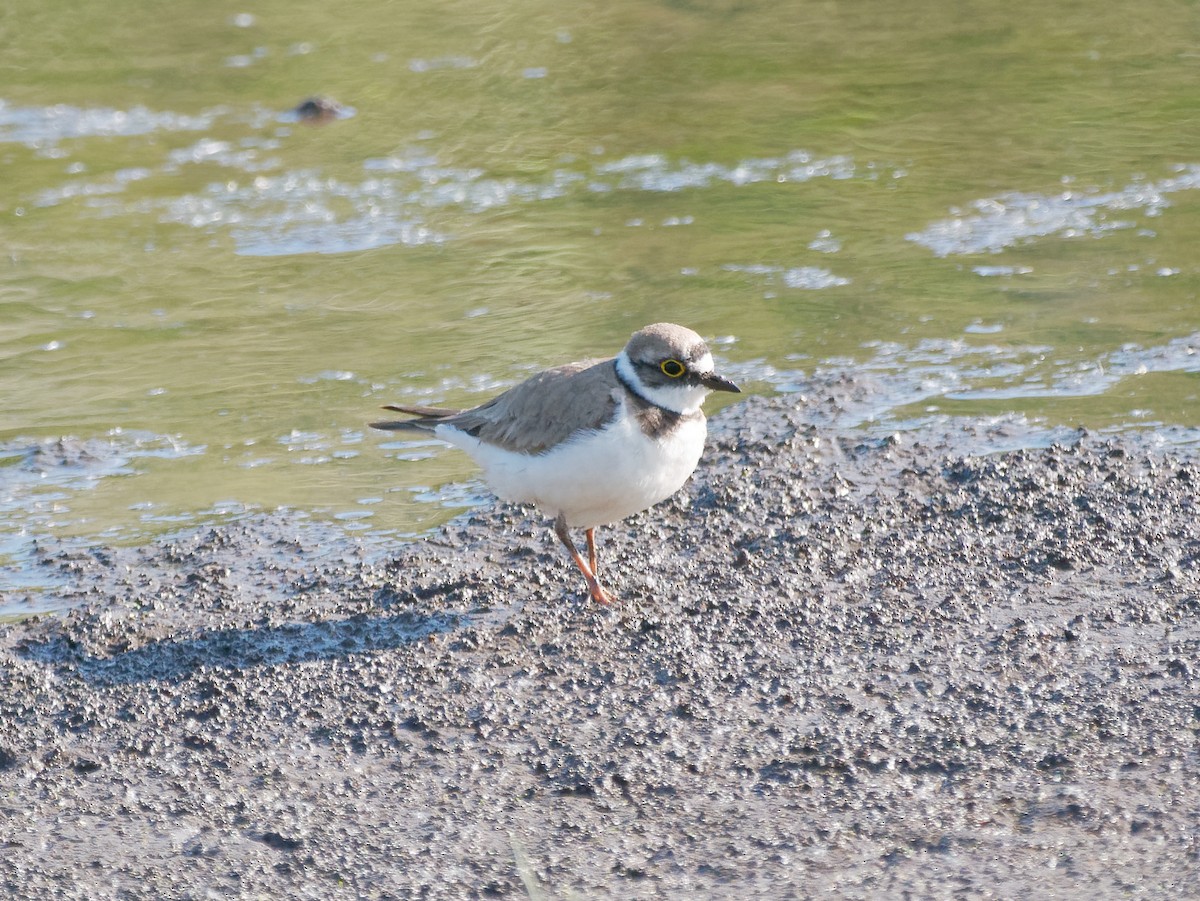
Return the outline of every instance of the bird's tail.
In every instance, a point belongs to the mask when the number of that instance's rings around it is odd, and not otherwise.
[[[383,409],[404,413],[417,418],[403,420],[381,421],[368,423],[370,427],[382,430],[401,431],[409,430],[416,431],[433,431],[440,422],[458,414],[461,410],[435,407],[416,406],[384,405]]]

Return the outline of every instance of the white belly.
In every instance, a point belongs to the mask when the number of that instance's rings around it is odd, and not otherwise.
[[[618,416],[611,426],[567,442],[542,455],[521,454],[487,445],[468,435],[448,427],[439,427],[435,434],[467,452],[483,468],[485,479],[497,495],[512,502],[533,504],[552,517],[564,513],[569,526],[586,528],[613,523],[666,499],[682,487],[699,462],[706,436],[706,421],[703,415],[685,422],[661,440],[645,436],[635,418]]]

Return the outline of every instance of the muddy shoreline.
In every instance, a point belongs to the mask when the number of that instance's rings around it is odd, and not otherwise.
[[[546,524],[529,511],[501,506],[464,517],[425,539],[381,556],[337,528],[263,515],[136,549],[44,550],[44,562],[67,578],[70,612],[0,627],[1,887],[11,897],[122,898],[284,897],[353,898],[576,897],[834,898],[1185,897],[1200,877],[1200,466],[1194,450],[1157,448],[1144,438],[1077,435],[1055,447],[984,454],[1007,439],[992,423],[960,423],[877,439],[832,425],[858,389],[846,382],[799,397],[752,399],[717,416],[705,462],[681,495],[601,535],[604,574],[621,601],[607,610],[591,603]]]

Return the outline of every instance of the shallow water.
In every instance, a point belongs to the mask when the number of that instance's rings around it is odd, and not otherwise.
[[[890,430],[946,415],[1018,417],[1050,437],[1061,427],[1161,429],[1165,441],[1189,441],[1196,426],[1200,336],[1195,247],[1200,243],[1200,118],[1195,23],[1178,4],[982,4],[931,0],[889,8],[818,4],[460,4],[330,11],[268,1],[252,7],[177,2],[169,18],[139,0],[85,10],[13,0],[0,39],[6,66],[0,85],[0,397],[0,613],[53,606],[53,582],[33,561],[46,541],[125,542],[258,509],[290,508],[376,536],[414,535],[485,496],[467,460],[434,444],[399,444],[363,428],[382,402],[473,403],[543,365],[616,351],[634,328],[659,318],[682,322],[711,337],[719,360],[749,391],[799,391],[814,373],[861,369],[877,384],[878,401],[843,424]],[[315,127],[288,112],[318,93],[341,103],[342,117]]]

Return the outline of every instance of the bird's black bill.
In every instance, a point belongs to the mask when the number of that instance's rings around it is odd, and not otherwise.
[[[719,391],[724,391],[734,393],[741,393],[741,389],[733,382],[725,378],[714,373],[702,375],[699,380],[702,385],[710,390]]]

